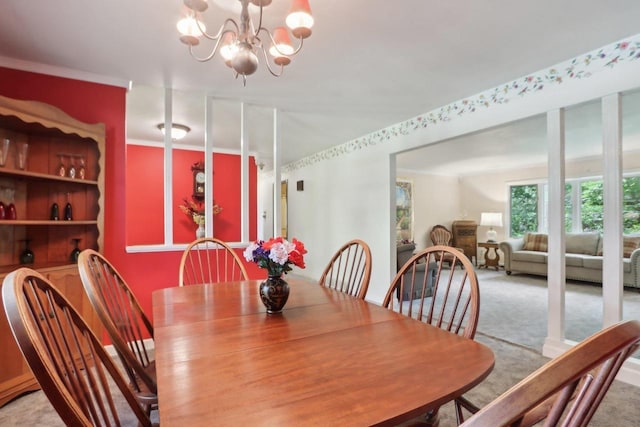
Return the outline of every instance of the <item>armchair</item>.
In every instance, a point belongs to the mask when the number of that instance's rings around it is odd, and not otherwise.
[[[432,227],[430,234],[430,238],[434,246],[447,246],[452,247],[453,235],[451,231],[444,226],[440,225],[436,225]],[[448,253],[443,253],[444,261],[448,263],[450,268],[454,260],[453,256]],[[465,251],[461,248],[454,248],[463,253]],[[439,258],[436,260],[439,261]]]

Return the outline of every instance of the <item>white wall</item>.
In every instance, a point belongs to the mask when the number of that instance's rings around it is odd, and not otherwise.
[[[422,174],[397,171],[397,178],[412,181],[414,198],[414,239],[417,251],[432,245],[428,235],[433,226],[438,224],[446,226],[450,231],[452,222],[457,219],[465,219],[465,214],[461,206],[460,191],[461,187],[457,177]]]

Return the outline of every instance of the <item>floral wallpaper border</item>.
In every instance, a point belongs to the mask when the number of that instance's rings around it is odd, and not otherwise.
[[[640,33],[570,60],[562,62],[551,68],[525,76],[470,97],[459,100],[421,115],[314,154],[283,167],[283,172],[289,172],[311,165],[320,161],[335,158],[371,146],[386,142],[398,136],[410,134],[420,129],[450,121],[456,117],[473,113],[480,109],[485,109],[497,104],[505,104],[517,97],[521,98],[531,93],[539,92],[562,84],[565,80],[582,79],[588,78],[598,72],[640,59]]]

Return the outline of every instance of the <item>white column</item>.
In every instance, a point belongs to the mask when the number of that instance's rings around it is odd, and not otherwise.
[[[241,189],[241,242],[249,242],[249,145],[247,127],[247,122],[245,112],[245,105],[242,101],[240,105],[241,109]]]
[[[623,283],[623,251],[621,238],[623,234],[622,211],[622,128],[621,97],[618,93],[602,97],[603,151],[603,182],[604,192],[603,197],[604,209],[603,258],[603,282],[602,286],[603,300],[603,328],[622,320]]]
[[[214,236],[214,226],[212,209],[214,197],[213,186],[213,127],[214,112],[213,111],[214,99],[209,96],[205,96],[205,127],[204,131],[205,141],[204,157],[205,173],[205,208],[205,232],[205,236],[210,237]]]
[[[273,176],[274,181],[273,204],[273,236],[281,236],[281,159],[280,152],[279,129],[279,117],[277,109],[274,108],[273,113]]]
[[[165,245],[173,245],[173,211],[172,174],[172,140],[171,136],[172,122],[172,88],[165,88],[164,95],[164,124],[165,128],[164,141],[164,154],[163,158],[164,176],[164,241]]]
[[[547,341],[558,343],[564,340],[565,316],[565,249],[564,214],[565,182],[565,136],[564,109],[559,109],[547,113],[548,168],[549,201],[548,208],[548,237],[548,332]]]

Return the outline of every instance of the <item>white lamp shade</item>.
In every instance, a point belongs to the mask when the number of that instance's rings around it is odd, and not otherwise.
[[[497,233],[493,227],[503,227],[502,218],[502,213],[497,212],[482,212],[481,215],[480,226],[488,226],[489,230],[487,232],[487,242],[495,242],[497,237]]]
[[[489,212],[481,213],[481,218],[480,225],[482,226],[499,227],[503,227],[502,218],[502,213]]]

